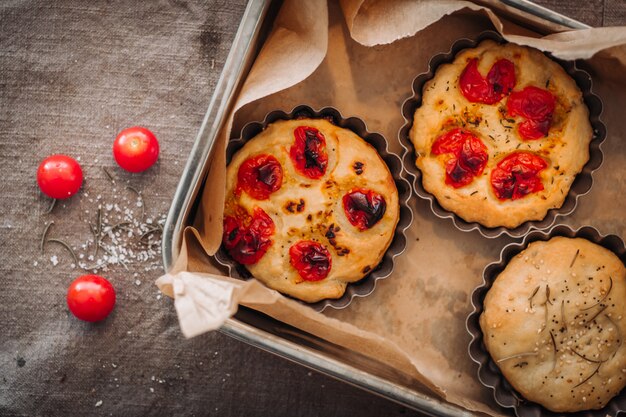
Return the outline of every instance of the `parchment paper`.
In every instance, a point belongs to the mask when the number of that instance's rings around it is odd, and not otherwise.
[[[604,119],[610,133],[604,146],[605,164],[594,176],[594,189],[580,200],[576,212],[564,222],[576,226],[589,224],[604,232],[625,236],[626,178],[623,172],[625,130],[620,115],[626,95],[626,82],[622,78],[626,53],[626,28],[607,28],[553,34],[543,38],[472,3],[457,1],[370,1],[344,0],[339,3],[318,1],[312,2],[286,1],[271,33],[242,89],[231,117],[233,137],[249,121],[262,120],[267,112],[277,109],[288,110],[301,103],[317,108],[330,105],[339,109],[345,117],[356,116],[364,120],[370,131],[378,131],[388,139],[392,151],[402,154],[397,135],[403,123],[400,108],[410,93],[413,78],[426,70],[431,55],[448,50],[456,38],[473,37],[487,29],[498,29],[511,41],[540,48],[563,58],[589,58],[584,64],[594,76],[594,88],[605,101]],[[210,170],[198,217],[185,234],[184,246],[174,270],[156,282],[165,293],[174,297],[183,333],[189,337],[217,327],[228,315],[233,314],[240,303],[312,334],[385,363],[421,382],[443,398],[471,410],[496,415],[502,412],[491,399],[491,392],[477,383],[476,368],[465,352],[469,341],[464,321],[471,310],[469,294],[482,281],[482,268],[496,259],[509,238],[487,239],[476,233],[461,233],[449,221],[435,218],[427,203],[414,197],[415,220],[408,232],[408,250],[397,260],[393,276],[379,282],[373,295],[353,301],[347,309],[320,314],[269,289],[254,280],[243,282],[224,277],[207,256],[219,248],[224,188],[224,148],[231,131],[225,129],[213,153]]]

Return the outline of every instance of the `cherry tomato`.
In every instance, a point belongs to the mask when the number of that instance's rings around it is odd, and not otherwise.
[[[113,145],[113,153],[116,161],[120,167],[130,172],[142,172],[149,168],[155,163],[158,158],[159,150],[159,144],[154,134],[148,129],[141,127],[132,127],[121,131],[116,138]]]
[[[498,199],[503,200],[507,199],[516,200],[524,197],[529,194],[541,191],[545,188],[539,175],[541,171],[547,167],[547,162],[537,155],[527,152],[517,152],[509,155],[499,162],[496,168],[491,171],[491,185]]]
[[[92,322],[100,321],[106,318],[114,308],[116,297],[115,289],[109,281],[102,277],[97,275],[82,275],[72,282],[68,290],[67,297],[67,303],[70,310],[74,316],[81,320]]]
[[[325,279],[328,275],[332,266],[332,259],[327,249],[320,243],[312,241],[302,240],[290,247],[289,251],[290,259],[290,263],[298,272],[301,278],[305,281],[319,281]]]
[[[319,179],[325,174],[328,162],[328,156],[326,150],[326,141],[324,135],[316,128],[304,126],[299,126],[294,131],[294,136],[295,140],[290,149],[290,156],[296,169],[300,174],[312,179]]]
[[[556,98],[550,91],[532,86],[527,86],[523,90],[512,92],[507,102],[507,111],[510,116],[514,116],[518,115],[527,119],[519,124],[518,131],[523,138],[529,140],[533,140],[548,136],[551,123],[556,104]]]
[[[344,211],[350,223],[361,231],[372,228],[383,216],[386,210],[386,203],[384,197],[372,190],[360,189],[355,189],[344,195],[342,200]]]
[[[460,87],[462,94],[471,102],[476,102],[488,104],[495,104],[511,91],[516,84],[515,67],[513,63],[506,59],[501,59],[493,64],[486,78],[482,76],[478,70],[478,59],[474,58],[467,64],[459,79]]]
[[[470,132],[460,128],[456,128],[438,137],[432,147],[432,153],[436,155],[451,154],[445,162],[446,172],[446,184],[453,186],[455,188],[460,188],[472,182],[474,178],[482,174],[487,163],[488,158],[487,149],[480,139]]]
[[[59,154],[47,157],[41,163],[37,171],[37,180],[41,191],[50,197],[57,199],[63,199],[68,198],[75,194],[80,188],[83,180],[83,174],[80,166],[76,160],[68,156]]]
[[[259,200],[267,200],[271,194],[280,189],[283,178],[283,171],[279,161],[273,155],[262,154],[250,158],[243,162],[238,171],[237,194],[242,190],[252,197]]]
[[[224,218],[223,242],[226,249],[233,259],[238,262],[245,265],[257,263],[264,255],[273,243],[271,238],[275,230],[275,226],[271,218],[267,215],[263,209],[255,206],[252,217],[243,210],[238,213],[236,217],[228,216]]]

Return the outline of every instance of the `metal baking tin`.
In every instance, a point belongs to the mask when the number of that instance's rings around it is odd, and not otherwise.
[[[287,359],[429,415],[444,416],[472,416],[473,413],[430,394],[427,389],[414,386],[414,381],[408,381],[393,370],[373,360],[349,351],[241,306],[238,313],[224,324],[219,331],[236,339]],[[194,202],[201,189],[208,166],[209,155],[216,139],[236,98],[238,90],[246,76],[261,46],[264,34],[268,34],[281,1],[250,0],[247,6],[205,116],[174,196],[163,232],[162,248],[164,268],[170,270],[179,254],[184,228],[193,220]],[[560,25],[559,31],[571,28],[584,28],[588,26],[551,11],[530,9],[530,13],[539,17],[548,24]],[[525,15],[519,8],[533,4],[526,0],[506,0],[512,7],[497,11],[505,17],[522,25],[528,25]],[[543,29],[533,22],[533,30]]]
[[[230,140],[227,147],[226,154],[228,164],[236,152],[243,147],[245,143],[266,129],[268,125],[279,120],[289,120],[301,118],[321,118],[329,120],[335,125],[352,131],[375,148],[388,167],[394,179],[398,192],[400,211],[399,220],[391,243],[378,266],[370,273],[358,282],[348,284],[344,295],[337,299],[328,299],[313,303],[303,303],[320,312],[329,307],[340,309],[347,307],[355,297],[365,297],[373,292],[378,280],[389,277],[393,271],[395,258],[405,250],[407,242],[405,232],[412,222],[413,215],[408,203],[411,193],[411,184],[402,177],[403,168],[401,159],[396,155],[389,152],[387,140],[381,135],[369,132],[364,121],[356,117],[344,118],[337,109],[330,107],[315,110],[305,105],[298,105],[288,113],[279,110],[268,113],[262,122],[250,122],[243,127],[239,136]],[[232,259],[222,247],[215,255],[216,261],[227,268],[230,276],[242,279],[250,278],[251,274],[247,270]]]
[[[602,165],[603,155],[599,145],[606,139],[606,127],[600,119],[603,105],[599,97],[592,92],[592,83],[590,75],[585,71],[579,69],[573,61],[562,61],[546,53],[549,58],[560,64],[569,76],[573,78],[582,92],[584,101],[589,110],[589,118],[593,132],[593,136],[590,146],[590,154],[589,159],[581,171],[576,177],[569,190],[565,200],[560,208],[551,209],[542,220],[534,221],[528,221],[513,229],[502,227],[488,228],[476,222],[467,222],[452,212],[448,211],[442,207],[434,196],[425,190],[422,184],[422,174],[415,164],[416,156],[414,148],[409,136],[415,111],[421,104],[423,86],[434,77],[439,66],[453,61],[458,53],[469,48],[475,48],[481,42],[488,39],[501,43],[506,42],[502,36],[496,32],[488,31],[482,33],[475,39],[462,38],[456,41],[448,52],[435,55],[430,59],[428,71],[417,76],[412,83],[413,95],[406,100],[402,107],[402,112],[405,122],[399,133],[400,142],[404,149],[403,161],[406,169],[412,178],[415,193],[421,198],[429,201],[432,211],[437,217],[451,219],[456,227],[460,230],[466,232],[477,230],[486,238],[496,238],[503,234],[516,238],[520,238],[532,230],[545,230],[554,224],[558,217],[569,215],[575,210],[579,197],[588,193],[593,184],[592,173]]]
[[[555,236],[562,236],[572,238],[577,237],[584,238],[608,249],[615,253],[626,266],[626,247],[623,240],[615,235],[602,236],[598,230],[589,226],[574,230],[564,224],[552,228],[548,231],[535,231],[527,235],[522,242],[509,244],[502,249],[499,260],[488,265],[483,271],[483,283],[473,291],[471,299],[474,310],[467,318],[466,327],[472,338],[468,349],[471,359],[479,365],[478,372],[478,377],[481,383],[492,390],[496,402],[504,408],[514,408],[516,416],[523,417],[554,417],[561,414],[554,413],[537,404],[524,400],[522,396],[516,392],[506,380],[484,346],[483,339],[483,334],[479,324],[479,318],[483,310],[483,302],[486,295],[496,278],[505,268],[511,259],[535,241],[546,241]],[[607,415],[617,415],[619,411],[626,411],[626,393],[622,393],[610,400],[606,407],[600,410],[592,410],[575,413],[566,413],[571,416],[588,417],[603,417]]]

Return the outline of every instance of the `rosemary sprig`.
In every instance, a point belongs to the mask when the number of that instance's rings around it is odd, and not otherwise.
[[[500,363],[508,360],[521,357],[532,356],[537,356],[538,354],[538,352],[524,352],[522,353],[521,353],[505,357],[500,359],[496,361],[496,363]]]
[[[114,256],[117,258],[118,262],[122,264],[126,270],[130,270],[129,269],[126,262],[119,258],[119,256],[114,255],[106,246],[102,245],[102,249],[110,256]]]
[[[596,363],[600,364],[604,362],[605,361],[599,361],[587,358],[587,357],[577,352],[577,351],[570,347],[570,350],[575,354],[585,360],[592,363]]]
[[[551,373],[556,368],[558,357],[557,352],[558,354],[558,348],[556,343],[555,338],[552,332],[552,330],[549,331],[551,338],[552,344],[554,349],[553,366],[551,370]]]
[[[552,343],[554,348],[555,354],[558,352],[558,348],[556,343],[555,338],[552,332],[552,330],[549,331],[550,334]]]
[[[103,166],[102,169],[103,171],[111,182],[115,185],[116,183],[115,179],[111,173],[109,172],[107,168]]]
[[[530,297],[528,298],[531,311],[533,308],[533,299],[535,295],[536,295],[540,288],[540,286],[537,286],[534,290]]]
[[[127,221],[123,221],[118,223],[111,226],[107,226],[107,228],[103,230],[106,233],[115,231],[117,229],[125,229],[130,230],[129,227],[133,225],[131,223]]]
[[[593,373],[590,375],[584,380],[572,388],[576,388],[582,385],[591,379],[594,375],[598,373],[600,368],[602,365],[602,363],[600,363]]]
[[[45,212],[44,210],[44,214],[50,214],[54,208],[56,204],[57,200],[58,199],[54,198],[51,203],[49,207]]]
[[[102,228],[102,210],[100,206],[98,209],[97,216],[96,225],[89,224],[91,231],[94,237],[94,250],[93,257],[95,258],[97,255],[100,247]]]
[[[609,306],[605,305],[590,319],[585,321],[584,325],[591,323]]]
[[[141,203],[141,213],[140,220],[143,220],[145,213],[145,203],[142,194],[135,188],[129,185],[127,185],[126,188],[132,191],[136,194],[139,199]]]
[[[588,307],[581,309],[581,311],[585,311],[593,308],[600,304],[607,298],[611,291],[613,286],[613,281],[611,276],[609,276],[610,282],[609,288],[603,298],[599,300],[594,304]]]
[[[50,228],[54,223],[54,221],[51,221],[45,226],[40,243],[40,248],[42,256],[44,253],[44,248],[46,241],[46,237]]]
[[[58,239],[49,239],[45,242],[52,243],[56,243],[61,245],[66,248],[73,258],[75,264],[78,264],[78,259],[74,251],[70,246],[70,245],[63,241]]]
[[[86,271],[92,271],[101,269],[107,264],[103,263],[101,264],[96,264],[92,266],[86,265],[81,266],[82,269]]]
[[[546,285],[546,303],[549,303],[551,305],[553,304],[551,300],[550,299],[550,289],[549,285]]]
[[[576,261],[580,251],[580,249],[577,249],[577,250],[570,264],[570,268],[572,268],[575,262]]]
[[[150,229],[145,232],[139,237],[139,241],[142,243],[146,243],[145,241],[147,237],[156,232],[162,233],[162,227],[159,226],[161,225],[159,225]]]

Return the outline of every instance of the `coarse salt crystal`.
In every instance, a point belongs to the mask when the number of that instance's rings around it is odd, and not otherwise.
[[[135,280],[135,284],[138,286],[141,285],[141,281],[139,280]]]
[[[55,266],[59,263],[58,258],[56,255],[54,255],[50,257],[50,260],[53,265],[54,266]]]
[[[95,407],[99,407],[104,403],[102,402],[104,401],[100,400],[96,402]]]

